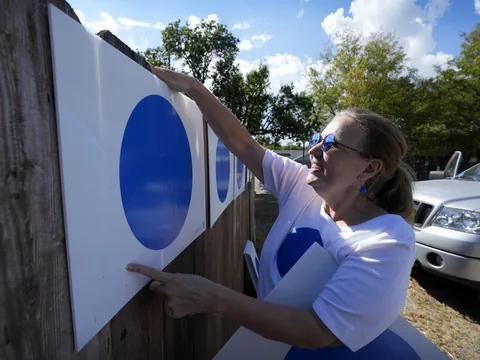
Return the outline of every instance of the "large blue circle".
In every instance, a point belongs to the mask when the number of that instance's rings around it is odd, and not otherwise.
[[[230,155],[229,151],[219,138],[216,149],[216,171],[217,191],[220,202],[224,202],[228,193],[228,191],[230,180]]]
[[[133,233],[139,242],[148,249],[157,250],[163,249],[170,245],[177,237],[185,222],[192,195],[193,170],[191,153],[187,134],[181,119],[171,104],[161,96],[151,95],[144,98],[136,105],[129,118],[125,129],[121,146],[119,176],[121,197],[126,218]]]
[[[330,360],[365,360],[378,359],[401,360],[420,360],[419,356],[411,346],[402,338],[391,330],[388,329],[370,343],[354,353],[344,345],[336,347],[331,347],[314,350],[303,349],[292,347],[284,358],[286,360],[316,360],[321,359]]]
[[[242,162],[238,159],[237,160],[236,178],[237,182],[237,189],[240,189],[242,186],[242,184],[244,176],[243,177],[244,166]]]

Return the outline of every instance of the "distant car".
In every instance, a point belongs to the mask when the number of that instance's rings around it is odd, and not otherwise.
[[[480,162],[457,175],[457,173],[462,157],[462,153],[457,151],[449,161],[443,172],[433,172],[430,177],[431,180],[415,182],[413,194],[415,209],[412,219],[416,238],[416,263],[425,269],[441,275],[477,288],[480,296]]]

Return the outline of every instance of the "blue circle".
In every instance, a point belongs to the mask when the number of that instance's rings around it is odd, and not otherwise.
[[[216,172],[217,190],[218,196],[221,202],[224,202],[228,193],[229,186],[230,180],[230,153],[229,151],[220,139],[218,139],[216,151]]]
[[[387,329],[379,336],[374,340],[359,350],[354,352],[344,345],[333,347],[323,348],[316,350],[303,349],[292,347],[284,358],[286,360],[312,360],[323,359],[328,360],[332,359],[339,360],[363,360],[378,359],[401,360],[421,360],[419,356],[411,346],[402,338],[391,330]]]
[[[300,228],[293,228],[287,235],[284,241],[277,252],[277,268],[282,279],[290,270],[303,255],[315,242],[323,247],[323,240],[318,229],[306,227],[302,227]]]
[[[242,185],[243,178],[243,174],[244,168],[243,164],[238,158],[237,161],[236,177],[237,181],[237,189],[240,189]]]
[[[137,239],[142,245],[151,250],[160,250],[169,246],[177,237],[185,222],[191,199],[193,178],[192,158],[187,134],[182,121],[173,106],[164,98],[158,95],[149,95],[143,99],[136,105],[129,118],[123,136],[120,157],[119,176],[121,197],[124,211],[130,228]]]

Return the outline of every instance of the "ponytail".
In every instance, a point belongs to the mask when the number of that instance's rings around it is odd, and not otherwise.
[[[374,202],[385,210],[390,213],[399,215],[406,220],[409,218],[413,211],[413,195],[412,188],[415,177],[413,170],[405,163],[401,162],[394,172],[391,177],[386,178],[380,174],[378,178],[373,181],[369,190],[369,195]]]

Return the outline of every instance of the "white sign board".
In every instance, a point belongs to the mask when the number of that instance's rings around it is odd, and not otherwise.
[[[209,173],[210,213],[210,227],[212,227],[223,212],[233,200],[234,196],[234,156],[226,147],[209,126],[207,126],[208,130],[208,151]]]
[[[246,167],[238,158],[234,156],[235,161],[234,170],[235,175],[234,178],[234,199],[235,199],[245,190],[246,178]]]
[[[75,344],[78,352],[149,280],[127,272],[124,267],[130,262],[137,262],[163,269],[206,229],[204,139],[202,114],[194,103],[183,95],[170,92],[164,83],[150,73],[49,3],[49,11],[62,185]]]
[[[260,264],[256,250],[254,244],[251,240],[247,240],[245,245],[244,252],[244,256],[249,273],[256,292],[258,287],[259,269]]]
[[[346,346],[333,347],[314,350],[298,349],[287,344],[267,339],[243,327],[238,330],[229,340],[214,358],[214,360],[268,360],[303,360],[307,359],[344,360],[365,360],[378,359],[401,360],[436,360],[449,359],[422,334],[400,316],[390,327],[375,340],[363,348],[355,352],[350,351]],[[318,244],[314,243],[271,292],[264,301],[304,309],[309,309],[328,280],[338,268],[329,252]]]

